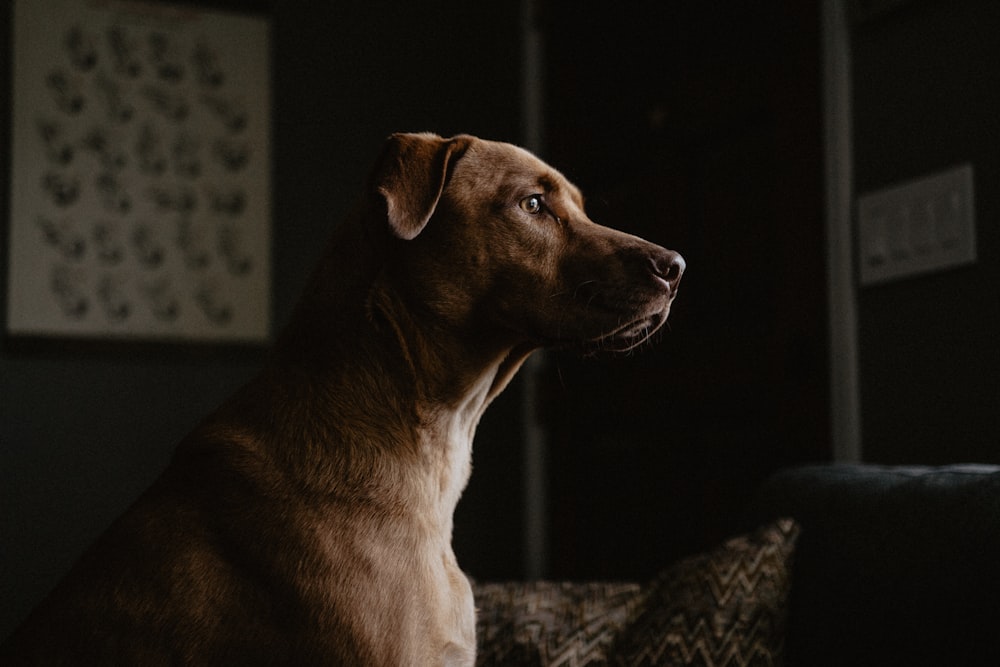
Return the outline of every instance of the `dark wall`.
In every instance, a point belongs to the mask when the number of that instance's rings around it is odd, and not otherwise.
[[[864,459],[886,463],[1000,462],[1000,224],[1000,39],[1000,4],[986,0],[965,0],[953,3],[930,0],[914,0],[891,12],[855,24],[852,29],[856,192],[863,193],[970,161],[974,168],[978,263],[971,266],[860,289],[858,298],[861,391]]]
[[[514,142],[520,138],[518,4],[437,1],[430,3],[274,3],[249,0],[214,4],[263,12],[273,17],[274,73],[274,326],[286,319],[333,226],[348,212],[385,135],[399,130],[431,130],[446,135],[462,131]],[[87,347],[45,344],[29,348],[6,341],[0,354],[0,636],[4,637],[105,526],[131,502],[165,465],[176,443],[196,422],[257,370],[263,357],[259,351],[121,346]],[[455,541],[460,561],[477,577],[514,577],[520,569],[517,404],[516,388],[501,398],[483,421],[477,441],[476,473],[460,509]],[[0,76],[9,77],[9,35],[0,29]],[[9,3],[0,4],[0,25],[8,26]],[[0,260],[0,275],[6,275],[6,242]],[[6,215],[0,217],[0,237],[6,239]],[[494,508],[502,502],[508,510],[497,516]],[[0,142],[0,155],[7,155],[6,140]],[[3,108],[0,121],[5,128],[9,120]],[[480,519],[487,512],[495,517],[489,523]]]
[[[553,1],[549,44],[549,156],[583,187],[592,217],[682,252],[689,263],[668,326],[657,343],[626,358],[579,360],[567,355],[553,357],[550,369],[552,564],[557,577],[647,577],[675,557],[724,539],[755,486],[776,467],[830,458],[820,99],[819,11],[817,2],[690,3],[636,2],[625,12],[573,12],[573,1]]]

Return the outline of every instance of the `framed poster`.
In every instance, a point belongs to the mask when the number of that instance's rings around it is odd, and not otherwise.
[[[13,11],[7,330],[12,335],[181,341],[262,342],[269,338],[271,303],[271,152],[270,27],[266,18],[181,5],[120,0],[14,0]]]

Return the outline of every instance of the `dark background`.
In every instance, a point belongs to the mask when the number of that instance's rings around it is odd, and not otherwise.
[[[819,12],[816,3],[731,3],[724,12],[710,4],[648,3],[640,18],[628,13],[572,13],[568,2],[552,4],[559,27],[549,35],[550,106],[549,148],[551,160],[563,165],[587,193],[592,216],[683,252],[689,265],[667,333],[656,347],[627,358],[584,363],[557,356],[551,415],[552,454],[553,563],[571,577],[614,577],[623,570],[634,576],[653,573],[668,558],[723,538],[754,485],[775,466],[830,457],[823,237]]]
[[[544,35],[545,158],[584,188],[592,218],[682,251],[690,265],[668,329],[655,346],[617,360],[546,354],[540,374],[540,410],[547,435],[549,577],[640,578],[727,535],[759,479],[780,466],[830,459],[829,357],[825,274],[820,10],[818,2],[586,3],[546,0],[531,21]],[[975,164],[979,262],[974,266],[858,290],[864,459],[881,463],[1000,462],[1000,227],[996,223],[1000,199],[1000,6],[987,0],[853,3],[855,186],[860,193],[968,161]],[[385,136],[396,130],[467,132],[495,139],[522,142],[522,19],[518,2],[290,3],[233,0],[210,5],[264,13],[273,19],[275,329],[285,321],[331,229],[348,211]],[[260,367],[261,350],[217,348],[5,342],[0,354],[0,637],[5,636],[94,538],[161,470],[181,436]],[[518,381],[489,410],[477,435],[473,478],[456,516],[455,545],[461,564],[480,580],[523,576],[522,382]],[[0,84],[9,91],[9,33],[0,29]],[[9,117],[0,108],[0,155],[7,155]]]
[[[855,177],[857,191],[864,192],[970,161],[974,167],[978,263],[971,267],[860,290],[858,299],[861,391],[865,457],[878,461],[915,461],[932,464],[959,461],[997,461],[1000,457],[1000,168],[1000,39],[1000,4],[979,0],[956,2],[911,2],[895,12],[858,25],[854,31]]]

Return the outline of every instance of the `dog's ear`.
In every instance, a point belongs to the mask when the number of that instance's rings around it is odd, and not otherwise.
[[[390,231],[397,237],[406,240],[412,240],[421,232],[433,214],[448,177],[450,165],[463,151],[469,141],[464,137],[446,139],[430,133],[414,134],[398,133],[388,138],[374,173],[373,189],[385,199]]]

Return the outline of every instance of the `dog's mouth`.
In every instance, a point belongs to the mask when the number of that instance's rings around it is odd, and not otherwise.
[[[587,337],[569,337],[553,339],[542,342],[544,346],[579,352],[586,356],[605,353],[612,354],[626,353],[640,347],[652,339],[668,319],[669,308],[663,310],[630,319],[595,336]]]
[[[660,329],[666,321],[668,312],[660,312],[631,321],[609,332],[581,344],[585,352],[625,353],[640,347],[652,338]]]
[[[548,324],[534,329],[533,333],[528,335],[536,345],[575,352],[586,355],[627,353],[640,347],[649,341],[662,329],[668,318],[675,293],[668,285],[657,285],[652,289],[612,289],[595,281],[583,284],[572,292],[574,298],[569,303],[557,305],[549,311]]]
[[[605,311],[608,324],[612,323],[611,316],[617,320],[595,337],[585,339],[577,344],[586,353],[606,352],[611,353],[623,353],[636,349],[651,339],[663,326],[667,320],[675,293],[667,281],[656,278],[656,284],[650,289],[607,290],[592,294],[589,301],[590,307]]]

